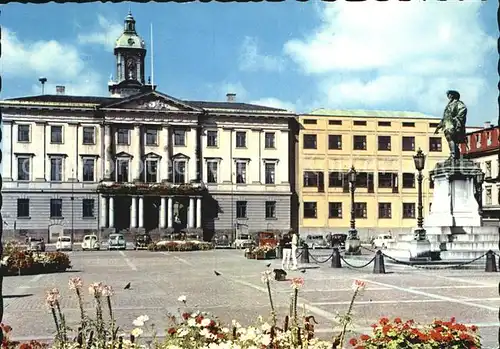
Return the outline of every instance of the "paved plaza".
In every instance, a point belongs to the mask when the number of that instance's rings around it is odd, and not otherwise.
[[[176,300],[181,294],[187,297],[189,307],[209,311],[228,324],[234,318],[243,323],[250,323],[260,315],[267,315],[269,310],[267,291],[260,277],[269,261],[245,260],[242,251],[224,250],[172,253],[172,252],[127,251],[69,252],[74,269],[68,273],[30,276],[5,277],[4,282],[5,312],[4,321],[14,328],[13,337],[21,339],[49,339],[55,330],[50,315],[44,304],[44,293],[48,288],[59,287],[63,297],[62,303],[65,314],[71,324],[75,324],[79,315],[76,298],[67,288],[68,277],[80,276],[86,284],[101,281],[115,288],[114,306],[120,326],[127,330],[132,329],[132,320],[145,313],[163,330],[168,312],[176,313],[181,304]],[[435,317],[446,319],[455,316],[458,321],[480,326],[484,348],[498,348],[497,336],[499,323],[497,319],[500,300],[498,293],[499,273],[484,273],[484,260],[475,268],[456,270],[423,270],[386,263],[387,274],[372,274],[373,265],[360,269],[347,268],[331,269],[330,263],[302,265],[307,272],[291,271],[288,276],[304,277],[305,285],[301,292],[300,307],[316,317],[316,329],[320,337],[329,338],[338,327],[334,320],[337,312],[346,313],[352,292],[351,285],[354,279],[366,280],[367,288],[355,303],[355,332],[361,333],[370,332],[370,325],[383,316],[410,319],[420,322],[429,322]],[[289,282],[272,282],[276,301],[282,319],[288,310],[291,289]],[[349,259],[353,265],[363,265],[363,259]],[[273,260],[271,268],[280,267],[280,261]],[[330,251],[313,251],[314,254],[325,255]],[[87,296],[88,310],[92,311],[91,299]],[[130,290],[122,289],[129,281],[132,286]],[[222,276],[216,276],[214,270],[220,272]],[[326,257],[316,257],[322,261]]]

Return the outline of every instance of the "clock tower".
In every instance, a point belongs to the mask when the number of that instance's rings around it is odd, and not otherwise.
[[[116,73],[115,80],[108,83],[110,92],[112,96],[121,97],[125,97],[151,89],[151,86],[145,84],[145,60],[146,52],[144,40],[137,34],[135,26],[136,22],[130,11],[124,22],[124,31],[116,41],[114,52],[116,59]]]

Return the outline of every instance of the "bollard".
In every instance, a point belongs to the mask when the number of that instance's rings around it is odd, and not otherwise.
[[[282,259],[283,257],[283,247],[279,245],[276,248],[276,259]]]
[[[485,272],[496,272],[498,271],[497,268],[495,255],[492,250],[489,250],[486,255],[486,259]]]
[[[342,267],[341,262],[341,258],[340,253],[338,247],[334,247],[333,250],[332,260],[331,265],[332,268],[340,268]]]
[[[385,274],[385,269],[384,258],[383,254],[379,249],[376,253],[374,261],[374,266],[373,273],[376,274]]]
[[[302,263],[310,263],[309,258],[309,250],[308,245],[304,243],[302,247],[303,248],[300,261]]]

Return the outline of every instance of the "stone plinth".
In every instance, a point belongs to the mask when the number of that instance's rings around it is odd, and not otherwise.
[[[437,164],[430,174],[434,181],[434,190],[431,211],[425,222],[426,229],[429,227],[480,227],[482,223],[480,208],[475,196],[475,191],[476,177],[481,173],[481,169],[472,161],[467,159],[449,159],[445,161]]]

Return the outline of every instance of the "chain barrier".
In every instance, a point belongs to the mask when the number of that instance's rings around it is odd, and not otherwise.
[[[486,253],[469,261],[459,263],[455,265],[435,266],[431,266],[417,265],[411,262],[402,261],[388,255],[382,252],[383,256],[397,264],[400,264],[416,268],[416,269],[429,270],[439,270],[458,269],[462,268],[462,267],[473,263],[481,259],[487,255]],[[376,254],[376,251],[363,246],[360,247]],[[497,255],[499,254],[493,252]]]
[[[322,264],[327,262],[331,259],[333,258],[333,251],[332,253],[326,260],[322,261],[320,261],[317,259],[311,254],[309,254],[309,257],[313,259],[314,262],[318,264]]]
[[[341,260],[349,267],[357,269],[361,269],[366,267],[371,264],[375,260],[376,256],[374,256],[371,260],[364,264],[360,266],[356,266],[348,262],[347,261],[344,257],[340,256]]]

